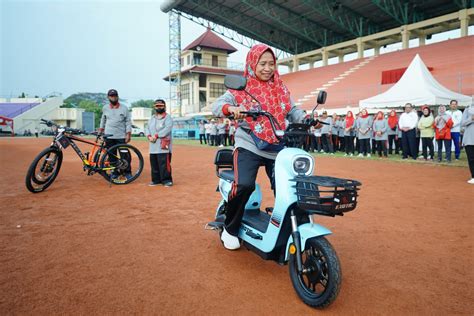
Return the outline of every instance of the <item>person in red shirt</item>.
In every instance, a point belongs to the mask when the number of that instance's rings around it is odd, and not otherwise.
[[[447,162],[451,162],[451,128],[453,125],[453,121],[450,115],[446,113],[446,109],[444,105],[440,105],[438,110],[439,112],[438,116],[434,120],[433,126],[435,129],[435,137],[437,142],[438,150],[438,162],[442,162],[442,156],[443,144],[444,144],[446,159]]]

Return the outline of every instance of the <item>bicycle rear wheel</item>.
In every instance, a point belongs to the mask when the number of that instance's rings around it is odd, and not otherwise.
[[[33,193],[38,193],[43,191],[47,188],[53,183],[59,172],[62,163],[63,155],[62,151],[58,148],[53,146],[45,149],[39,154],[36,157],[31,164],[29,168],[25,179],[25,183],[28,190]]]
[[[138,178],[143,170],[144,164],[144,160],[140,151],[134,146],[127,144],[117,144],[107,149],[105,153],[103,153],[100,161],[99,168],[101,169],[100,173],[106,180],[118,185],[127,184],[132,182]]]

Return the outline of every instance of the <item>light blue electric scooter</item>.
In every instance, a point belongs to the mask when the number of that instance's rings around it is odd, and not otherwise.
[[[290,278],[297,294],[306,304],[318,308],[324,308],[333,302],[338,294],[341,282],[341,270],[337,254],[325,236],[331,234],[330,230],[314,222],[313,215],[336,216],[355,209],[357,204],[358,190],[361,183],[357,181],[323,176],[313,176],[314,158],[302,149],[291,147],[290,140],[308,136],[309,127],[319,122],[309,121],[304,124],[290,124],[286,131],[276,130],[277,123],[270,113],[261,110],[245,112],[247,115],[255,118],[262,115],[269,119],[276,136],[288,146],[277,154],[274,172],[276,193],[274,207],[261,210],[262,194],[258,183],[246,206],[238,237],[245,246],[266,260],[273,260],[281,264],[289,263]],[[215,214],[215,221],[207,224],[207,228],[222,232],[225,216],[225,208],[234,177],[233,168],[232,150],[224,149],[217,151],[215,159],[216,170],[219,180],[218,190],[222,197]],[[225,77],[225,84],[228,89],[245,91],[246,79],[241,76],[230,75]],[[321,91],[317,101],[318,105],[325,102],[327,92]]]

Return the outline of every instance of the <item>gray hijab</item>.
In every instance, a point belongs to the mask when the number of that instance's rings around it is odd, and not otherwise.
[[[450,117],[450,115],[446,113],[446,108],[444,105],[440,105],[438,109],[439,113],[436,119],[437,119],[437,121],[436,125],[437,129],[443,129],[446,125],[446,124]]]

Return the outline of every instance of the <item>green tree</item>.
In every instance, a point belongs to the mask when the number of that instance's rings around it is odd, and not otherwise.
[[[154,100],[145,100],[141,99],[143,100],[139,100],[132,103],[131,105],[132,109],[134,107],[138,107],[153,108],[154,104]]]
[[[85,111],[95,113],[95,126],[99,126],[101,117],[102,115],[102,107],[95,102],[93,101],[85,100],[83,100],[79,102],[78,107],[79,108],[85,109]]]
[[[75,104],[71,102],[66,99],[65,101],[64,99],[63,106],[62,104],[61,108],[76,108]]]

